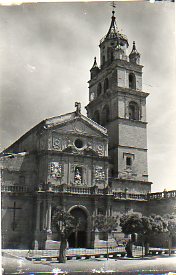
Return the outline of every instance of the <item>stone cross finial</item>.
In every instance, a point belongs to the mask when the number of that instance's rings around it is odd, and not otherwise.
[[[81,113],[81,103],[79,102],[75,102],[76,112],[77,115],[80,115]]]

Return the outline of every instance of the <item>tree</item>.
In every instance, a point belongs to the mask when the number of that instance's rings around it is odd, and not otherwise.
[[[167,226],[166,223],[162,217],[157,215],[152,215],[148,217],[144,216],[141,216],[141,217],[137,214],[129,214],[127,215],[123,215],[120,219],[120,225],[124,234],[140,234],[142,237],[142,243],[144,243],[145,247],[145,254],[146,256],[149,252],[149,243],[153,233],[160,233],[165,231]]]
[[[159,234],[163,232],[166,232],[167,225],[165,220],[159,215],[152,215],[148,217],[142,216],[144,228],[143,234],[145,243],[145,255],[148,255],[149,251],[149,244],[151,239],[153,235],[153,233]]]
[[[107,237],[107,261],[108,259],[108,233],[111,233],[112,231],[117,229],[118,224],[117,217],[110,216],[106,216],[102,214],[97,215],[94,219],[94,229],[98,229],[100,232],[105,233],[106,233]]]
[[[138,234],[142,232],[143,227],[141,218],[136,214],[130,214],[128,215],[123,215],[120,219],[120,225],[124,234],[130,234],[134,235],[136,233]],[[132,257],[132,244],[131,240],[129,240],[125,248],[127,252],[127,257]]]
[[[66,262],[66,255],[67,241],[69,236],[75,229],[77,225],[77,221],[76,220],[70,213],[65,211],[59,207],[57,207],[54,211],[52,218],[53,227],[54,226],[55,226],[60,236],[60,243],[59,258],[59,262],[64,263]]]
[[[169,234],[169,257],[171,254],[171,246],[173,237],[175,237],[176,235],[176,216],[175,214],[169,215],[171,214],[168,214],[164,216],[164,218],[167,224],[167,231]]]

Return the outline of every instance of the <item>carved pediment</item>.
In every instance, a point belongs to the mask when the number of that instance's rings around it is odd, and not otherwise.
[[[75,154],[91,156],[108,156],[107,147],[107,142],[108,144],[107,136],[103,129],[99,130],[99,125],[96,127],[93,126],[94,122],[90,122],[85,119],[79,117],[77,118],[68,120],[68,121],[58,124],[57,123],[50,128],[50,135],[48,148],[54,150]]]
[[[79,120],[71,121],[59,126],[55,126],[54,129],[56,132],[61,133],[73,134],[80,135],[85,136],[83,135],[90,136],[101,137],[103,136],[101,132],[94,128],[92,126],[85,122],[80,119]]]
[[[80,154],[90,156],[106,156],[108,155],[107,148],[107,141],[102,138],[98,138],[89,136],[83,136],[72,134],[72,135],[68,133],[59,133],[54,131],[53,133],[52,131],[51,137],[49,143],[49,148],[53,150],[53,149],[58,151],[70,153],[75,154]]]
[[[74,113],[70,113],[56,117],[51,118],[46,120],[45,123],[46,123],[45,127],[48,129],[52,129],[57,131],[61,131],[77,133],[82,134],[88,134],[97,136],[102,136],[107,137],[107,129],[98,124],[94,121],[87,117],[81,114],[78,115],[76,112],[72,112]]]

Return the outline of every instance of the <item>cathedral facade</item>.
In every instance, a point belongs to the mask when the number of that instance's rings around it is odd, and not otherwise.
[[[100,67],[95,58],[93,66],[90,71],[89,92],[89,102],[87,106],[87,117],[81,114],[81,106],[79,102],[74,103],[77,111],[44,120],[30,130],[5,150],[1,153],[2,203],[2,248],[29,248],[47,249],[47,242],[58,241],[59,237],[52,224],[52,215],[55,208],[59,206],[81,220],[77,235],[77,241],[74,231],[70,236],[68,241],[69,247],[95,247],[95,234],[92,219],[98,214],[110,215],[115,216],[133,212],[145,215],[173,213],[176,201],[176,191],[151,193],[151,184],[148,180],[147,157],[147,132],[146,109],[146,99],[148,95],[142,88],[142,66],[140,62],[140,57],[134,41],[129,57],[126,50],[129,46],[127,37],[118,31],[113,10],[109,31],[100,42]],[[118,227],[116,234],[119,238],[123,236]]]

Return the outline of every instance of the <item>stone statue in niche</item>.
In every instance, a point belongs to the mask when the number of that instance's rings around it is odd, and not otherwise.
[[[58,162],[52,162],[50,163],[49,172],[50,178],[57,180],[57,179],[61,179],[63,175],[63,165]]]
[[[82,182],[82,168],[80,167],[75,167],[75,173],[74,180],[75,184],[76,184],[80,185]]]
[[[105,173],[103,167],[99,166],[98,165],[95,169],[95,180],[96,182],[105,181]]]

